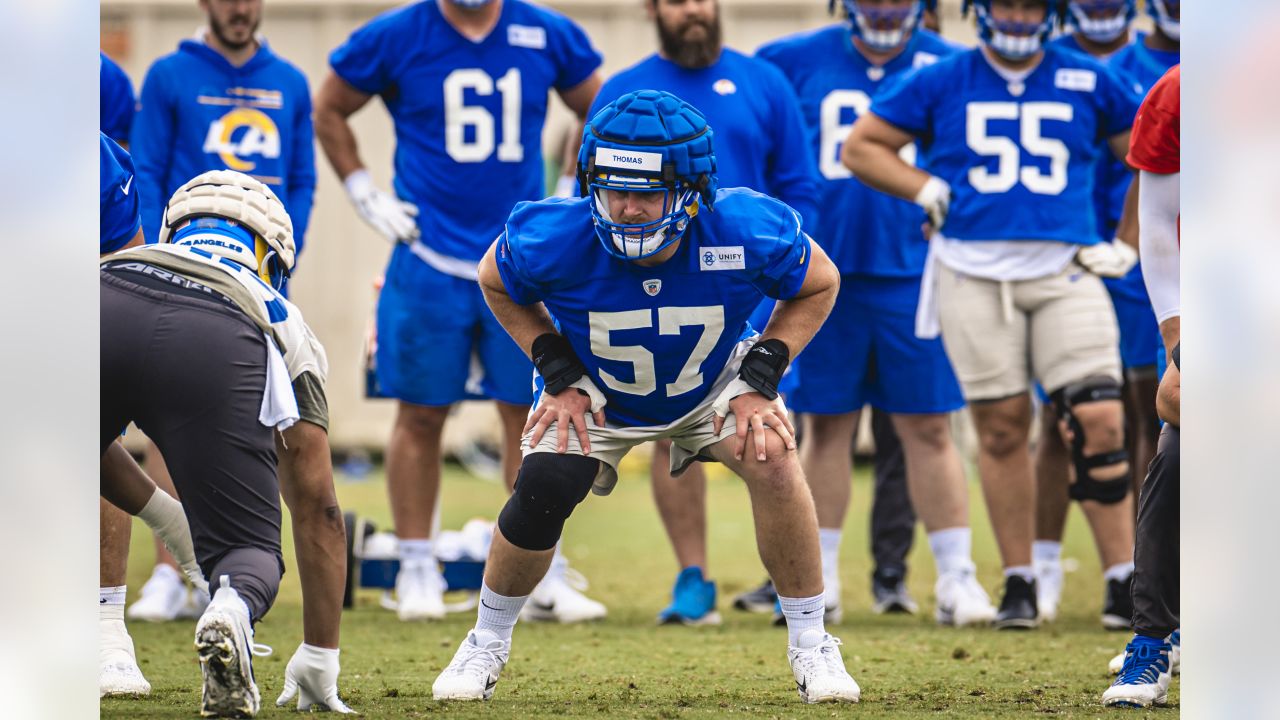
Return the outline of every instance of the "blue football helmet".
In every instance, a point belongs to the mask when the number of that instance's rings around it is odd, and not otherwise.
[[[966,15],[971,6],[976,12],[980,39],[1000,56],[1010,60],[1020,60],[1030,57],[1041,50],[1058,20],[1058,0],[1044,0],[1045,14],[1043,21],[1038,24],[1011,22],[996,22],[991,15],[992,0],[964,0],[963,10]]]
[[[1066,20],[1087,38],[1095,42],[1107,43],[1115,40],[1128,31],[1137,11],[1136,0],[1071,0],[1068,4],[1069,16]]]
[[[601,109],[586,125],[578,160],[579,183],[583,193],[591,198],[591,210],[598,238],[610,254],[629,261],[648,257],[680,240],[702,204],[710,211],[717,187],[711,128],[702,114],[693,106],[668,92],[641,90],[623,95]],[[662,210],[659,218],[642,222],[623,222],[610,216],[607,191],[662,193]]]
[[[887,8],[876,6],[857,0],[841,0],[853,34],[874,50],[885,52],[895,49],[904,44],[917,25],[925,9],[935,9],[937,0],[912,0],[907,6],[900,8]],[[829,0],[829,11],[834,12],[836,0]]]
[[[1180,0],[1147,0],[1147,9],[1159,29],[1172,40],[1180,41]]]

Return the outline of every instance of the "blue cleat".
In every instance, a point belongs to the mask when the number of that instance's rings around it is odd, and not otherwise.
[[[1166,639],[1158,639],[1135,635],[1126,648],[1124,663],[1119,675],[1112,685],[1104,694],[1102,699],[1105,706],[1145,708],[1153,705],[1163,705],[1167,703],[1168,688],[1171,680],[1170,642]]]
[[[1170,656],[1171,671],[1174,676],[1180,674],[1180,658],[1181,654],[1180,633],[1180,627],[1169,636],[1168,641],[1171,647]]]
[[[716,609],[717,588],[715,582],[706,580],[700,567],[684,568],[678,576],[672,592],[673,601],[668,607],[661,611],[658,617],[659,624],[707,625],[719,625],[722,619]]]

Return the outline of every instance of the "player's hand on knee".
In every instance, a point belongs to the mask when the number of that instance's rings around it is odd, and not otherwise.
[[[570,387],[556,395],[543,394],[541,401],[531,413],[524,428],[524,432],[532,431],[530,438],[530,446],[537,446],[548,428],[555,424],[557,431],[557,452],[564,453],[568,451],[569,427],[572,426],[577,435],[583,454],[590,454],[590,442],[585,418],[590,413],[597,426],[603,427],[606,422],[602,408],[592,412],[593,400],[591,396],[575,387]]]
[[[284,689],[276,702],[276,706],[284,706],[297,695],[298,700],[297,707],[298,711],[325,710],[342,713],[355,713],[339,698],[337,682],[339,671],[339,649],[322,648],[302,643],[289,662],[286,668]]]
[[[769,459],[767,451],[767,430],[777,434],[782,441],[786,452],[795,449],[794,429],[780,396],[770,400],[760,393],[754,391],[739,395],[728,401],[728,409],[734,414],[736,423],[736,459],[742,460],[748,445],[748,431],[752,436],[752,445],[757,460],[762,462]],[[713,422],[713,430],[717,435],[723,426],[724,417],[716,413]]]

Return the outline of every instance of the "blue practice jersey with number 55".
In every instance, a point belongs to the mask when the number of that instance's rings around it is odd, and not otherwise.
[[[443,256],[477,262],[497,235],[515,203],[545,196],[541,145],[550,89],[567,90],[588,78],[602,62],[582,28],[556,12],[518,0],[504,0],[499,21],[487,37],[475,42],[461,35],[444,17],[436,0],[425,0],[382,14],[357,31],[329,56],[334,73],[363,93],[381,96],[395,124],[394,186],[399,197],[417,205],[422,242]]]
[[[554,199],[517,205],[497,242],[496,263],[508,294],[519,304],[543,303],[608,401],[605,410],[609,423],[626,426],[661,426],[682,417],[703,401],[739,341],[756,333],[747,320],[762,298],[791,299],[799,290],[807,273],[810,243],[794,210],[781,202],[744,188],[720,189],[712,212],[704,209],[693,219],[672,259],[650,268],[608,254],[594,232],[588,199]]]
[[[911,72],[874,98],[870,112],[921,139],[927,168],[952,186],[952,204],[942,231],[949,238],[964,240],[1045,240],[1087,245],[1101,241],[1094,215],[1095,160],[1107,150],[1106,139],[1130,129],[1141,99],[1132,86],[1098,61],[1051,44],[1045,48],[1042,60],[1022,82],[1012,83],[998,74],[980,48],[957,54]]]

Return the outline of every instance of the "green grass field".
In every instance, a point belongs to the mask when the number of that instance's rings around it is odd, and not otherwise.
[[[846,614],[843,624],[828,629],[843,639],[846,664],[863,689],[858,706],[804,705],[798,699],[785,656],[785,630],[771,626],[767,617],[734,611],[728,606],[733,595],[762,581],[745,487],[716,467],[709,484],[711,573],[718,582],[724,625],[713,628],[656,627],[653,619],[666,602],[677,569],[653,506],[644,474],[635,467],[608,498],[589,497],[568,523],[563,551],[592,582],[588,594],[609,605],[608,620],[588,626],[517,625],[511,660],[491,702],[480,704],[444,704],[431,699],[431,684],[474,621],[470,611],[433,624],[403,624],[379,605],[376,591],[363,591],[343,621],[341,695],[366,717],[557,717],[696,718],[729,716],[788,717],[1030,717],[1177,716],[1179,680],[1174,681],[1170,708],[1145,713],[1101,708],[1098,698],[1109,683],[1105,665],[1129,637],[1101,630],[1102,581],[1097,556],[1081,514],[1073,508],[1063,556],[1071,567],[1059,621],[1029,633],[937,628],[932,621],[933,564],[922,533],[911,558],[910,589],[923,608],[920,616],[876,616],[870,611],[867,524],[870,481],[860,469],[841,556]],[[194,620],[161,625],[131,624],[141,667],[154,688],[149,698],[103,700],[103,718],[180,718],[198,716],[201,674],[191,645]],[[256,640],[274,647],[275,655],[254,661],[264,701],[261,717],[285,717],[273,704],[282,687],[284,666],[301,639],[300,592],[287,533],[284,551],[289,568],[274,609],[258,627]],[[471,517],[495,518],[505,496],[501,488],[449,467],[444,485],[443,527],[456,528]],[[975,485],[971,486],[974,550],[983,584],[997,597],[1000,578],[994,541]],[[341,505],[387,527],[389,515],[380,474],[365,482],[338,482]],[[151,569],[150,537],[139,522],[134,530],[129,579],[131,603]]]

